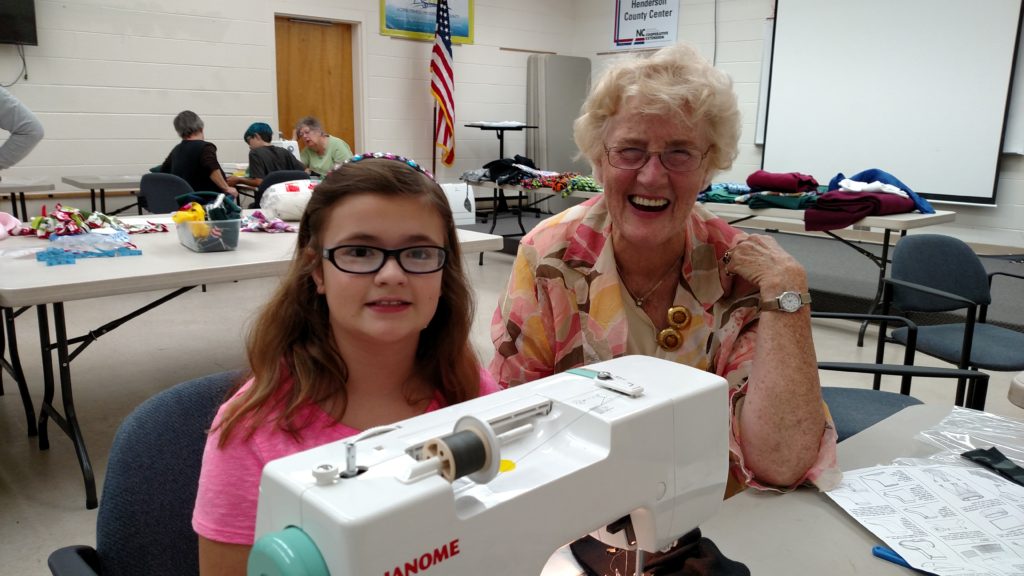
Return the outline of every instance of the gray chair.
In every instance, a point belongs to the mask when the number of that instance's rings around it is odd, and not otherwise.
[[[895,364],[875,363],[819,361],[818,370],[868,374],[875,375],[875,381],[872,389],[827,386],[827,376],[822,378],[822,394],[833,418],[839,441],[843,440],[907,407],[922,403],[910,395],[910,380],[913,376],[946,379],[966,379],[980,386],[987,386],[989,376],[982,372],[968,369],[915,366],[913,362],[916,350],[914,344],[919,327],[912,321],[904,317],[856,313],[822,312],[814,311],[811,317],[849,320],[858,322],[867,321],[903,324],[909,335],[909,344],[905,351],[903,364]],[[880,390],[880,379],[882,375],[900,376],[902,380],[899,394]]]
[[[988,273],[974,251],[963,241],[949,236],[934,234],[922,234],[903,237],[894,249],[890,275],[885,281],[881,311],[884,316],[896,310],[903,314],[964,312],[964,320],[932,325],[918,325],[915,336],[905,326],[893,330],[889,336],[897,342],[966,370],[992,370],[1010,372],[1024,370],[1024,333],[988,323],[987,310],[992,301],[991,286],[995,276],[1005,276],[1021,280],[1024,276],[1001,272]],[[968,377],[958,378],[955,405],[984,410],[988,381],[971,384],[965,391]],[[876,358],[882,358],[887,338],[879,337]],[[882,321],[879,331],[880,335],[887,334],[887,323]],[[909,388],[910,375],[903,378]]]
[[[191,186],[182,178],[173,174],[163,173],[149,173],[142,176],[140,183],[139,200],[140,212],[143,208],[152,213],[164,214],[177,211],[180,207],[176,199],[179,195],[190,194],[194,192]]]
[[[182,383],[157,394],[138,406],[120,425],[112,445],[97,518],[96,549],[80,545],[61,548],[49,555],[48,564],[53,575],[198,575],[198,542],[190,524],[207,433],[218,407],[242,375],[236,370],[199,378]]]
[[[259,208],[261,198],[266,189],[275,184],[295,180],[309,179],[311,177],[305,171],[299,170],[279,170],[271,172],[262,180],[255,193],[254,202],[251,207],[255,208]]]

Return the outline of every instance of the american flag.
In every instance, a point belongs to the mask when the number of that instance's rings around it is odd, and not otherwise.
[[[437,4],[435,37],[431,61],[431,94],[437,102],[434,139],[436,146],[442,149],[442,162],[447,166],[451,166],[455,158],[454,125],[454,74],[452,66],[452,50],[448,0],[438,0]]]

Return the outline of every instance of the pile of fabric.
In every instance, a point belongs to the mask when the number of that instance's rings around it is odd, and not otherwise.
[[[512,185],[531,190],[549,188],[566,198],[576,191],[602,192],[602,189],[592,177],[570,172],[558,172],[538,170],[530,158],[517,155],[515,157],[495,160],[487,163],[482,168],[464,172],[460,178],[463,181],[475,184],[493,182],[499,185]]]
[[[813,176],[797,172],[775,173],[759,170],[749,175],[745,183],[715,183],[699,195],[698,202],[746,204],[752,208],[780,208],[804,210],[805,229],[809,231],[825,231],[845,228],[868,216],[893,214],[917,211],[926,214],[934,213],[932,206],[901,181],[883,170],[869,169],[855,174],[848,178],[841,173],[832,178],[827,187],[819,185]]]

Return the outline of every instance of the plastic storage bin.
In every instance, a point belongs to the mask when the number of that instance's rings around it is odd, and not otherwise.
[[[189,221],[176,224],[177,231],[180,243],[186,247],[196,252],[214,252],[235,250],[237,248],[241,227],[241,219],[234,220],[210,221]]]

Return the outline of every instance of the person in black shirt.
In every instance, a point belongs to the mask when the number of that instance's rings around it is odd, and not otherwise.
[[[232,186],[243,185],[258,188],[263,180],[269,173],[280,170],[305,170],[305,167],[291,151],[271,144],[274,132],[267,123],[257,122],[250,125],[242,137],[250,148],[248,159],[248,177],[228,176],[227,183]]]
[[[237,191],[228,184],[216,155],[216,146],[204,140],[204,123],[198,115],[188,109],[179,113],[175,118],[173,124],[182,141],[174,147],[161,166],[161,172],[175,174],[188,182],[195,192],[203,191],[222,192],[237,198]]]

